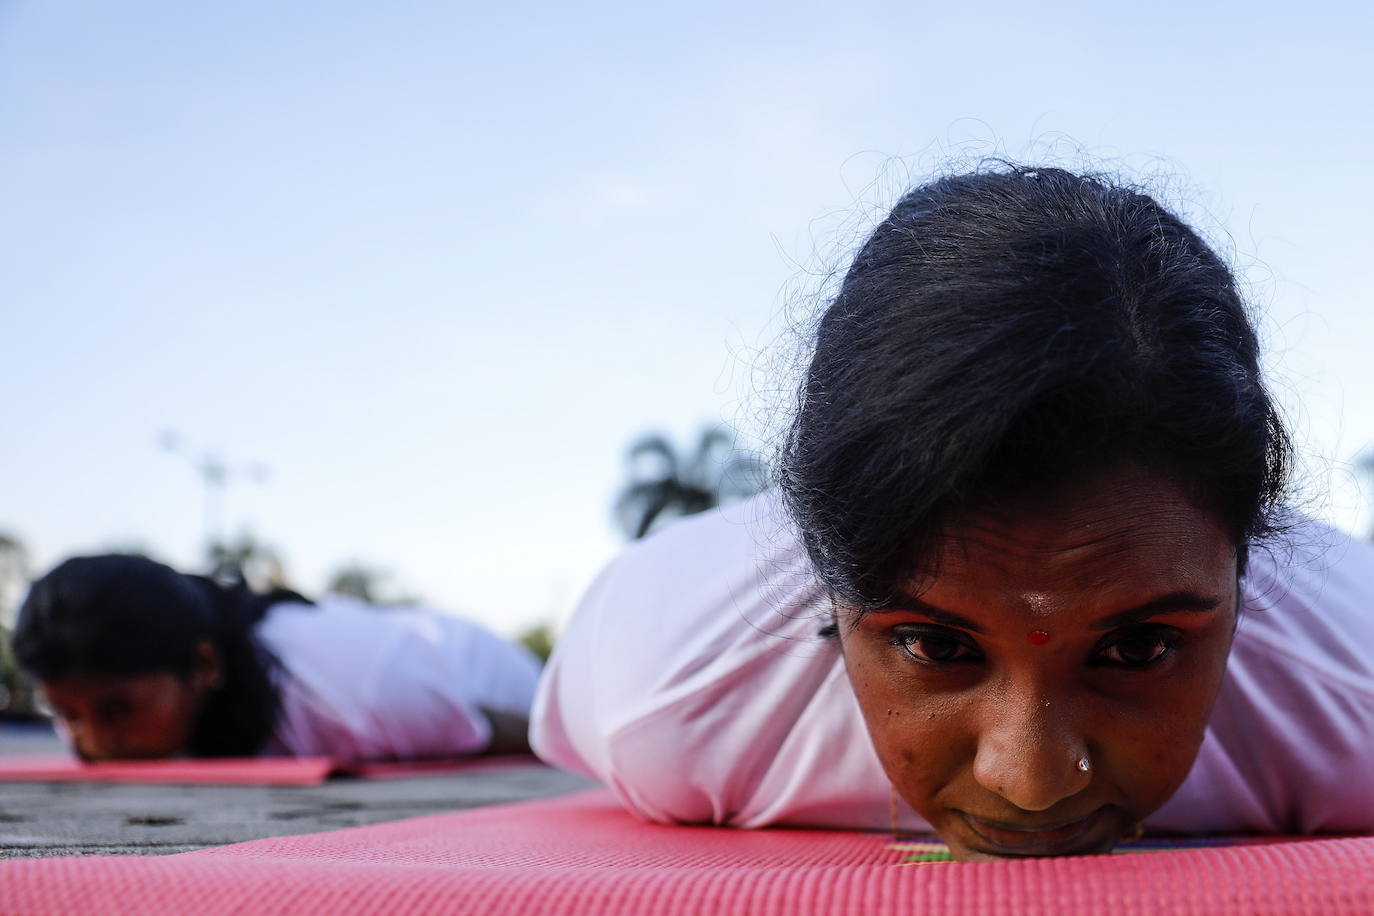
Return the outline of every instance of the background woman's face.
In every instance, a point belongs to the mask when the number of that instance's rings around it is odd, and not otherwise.
[[[218,653],[207,640],[196,646],[192,670],[186,675],[164,670],[132,675],[79,674],[42,682],[39,687],[78,756],[88,760],[169,757],[185,751],[205,697],[220,681],[221,670]]]
[[[74,751],[85,760],[164,757],[176,755],[186,747],[201,697],[188,680],[170,672],[156,672],[141,675],[119,676],[78,675],[43,683],[41,687],[46,700],[69,737]]]
[[[935,828],[959,859],[1107,852],[1169,798],[1183,781],[1196,755],[1224,669],[1236,621],[1238,593],[1235,548],[1227,533],[1167,478],[1130,465],[1061,491],[1011,501],[947,525],[938,574],[919,597],[909,595],[855,622],[841,617],[839,627],[847,669],[881,762],[898,793]]]

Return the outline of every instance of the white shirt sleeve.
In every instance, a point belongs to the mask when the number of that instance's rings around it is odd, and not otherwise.
[[[315,605],[276,605],[258,627],[257,636],[282,664],[278,680],[280,711],[268,752],[304,756],[328,756],[340,761],[389,760],[468,755],[483,751],[491,741],[491,727],[483,709],[528,715],[539,670],[538,662],[525,650],[463,619],[409,609],[378,609],[333,595]]]
[[[690,518],[632,546],[597,579],[561,637],[541,683],[532,717],[531,744],[545,760],[607,783],[629,809],[650,820],[752,826],[774,824],[881,829],[891,824],[889,784],[878,762],[834,641],[817,638],[828,610],[797,537],[789,529],[775,498],[767,494],[739,507]],[[1374,547],[1321,527],[1302,525],[1289,536],[1292,553],[1256,552],[1243,588],[1247,608],[1197,763],[1177,795],[1148,822],[1153,829],[1209,832],[1374,830],[1374,637]],[[896,811],[902,829],[928,828],[904,803]]]

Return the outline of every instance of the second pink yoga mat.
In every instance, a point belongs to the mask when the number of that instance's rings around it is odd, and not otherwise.
[[[369,779],[385,779],[459,772],[477,772],[526,766],[545,766],[532,756],[499,756],[390,762],[366,762],[340,765],[325,757],[208,758],[84,763],[68,755],[20,755],[0,758],[0,781],[47,782],[109,782],[142,783],[305,786],[320,784],[332,774]]]
[[[335,767],[330,758],[211,758],[137,761],[131,760],[85,763],[66,755],[36,756],[12,756],[0,759],[0,781],[171,783],[177,784],[266,785],[307,786],[322,783]]]

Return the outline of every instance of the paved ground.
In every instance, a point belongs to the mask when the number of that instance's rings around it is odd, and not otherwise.
[[[183,786],[62,783],[0,783],[0,857],[106,854],[165,854],[271,836],[307,833],[564,793],[593,785],[584,779],[539,765],[504,770],[379,780],[333,779],[318,787]],[[61,745],[48,729],[0,724],[0,754],[51,753]]]

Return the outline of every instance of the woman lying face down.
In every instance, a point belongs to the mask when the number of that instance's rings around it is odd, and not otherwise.
[[[1374,751],[1374,618],[1374,549],[1289,514],[1294,551],[1267,551],[1289,466],[1289,444],[1260,378],[1257,340],[1229,270],[1194,232],[1147,196],[1107,181],[1051,169],[1004,168],[942,179],[909,192],[867,239],[823,315],[778,466],[777,488],[736,509],[689,518],[630,548],[599,577],[562,635],[542,682],[532,721],[532,744],[546,760],[600,778],[639,816],[666,822],[936,830],[961,859],[1104,852],[1139,829],[1216,833],[1374,830],[1374,779],[1363,764]]]
[[[264,594],[181,573],[142,556],[106,555],[66,560],[36,582],[21,608],[13,642],[21,664],[33,675],[76,754],[87,761],[183,756],[240,757],[263,755],[326,756],[341,762],[451,757],[487,752],[517,753],[527,751],[527,718],[540,665],[528,652],[467,620],[398,607],[380,610],[351,599],[331,595],[314,604],[286,589]]]
[[[782,467],[781,484],[816,570],[833,598],[835,634],[879,759],[895,790],[964,858],[1105,852],[1140,826],[1184,782],[1201,743],[1240,613],[1238,585],[1251,539],[1264,534],[1288,464],[1288,443],[1260,380],[1256,340],[1229,271],[1192,231],[1146,196],[1060,170],[1015,170],[947,179],[908,194],[869,239],[824,318]]]

